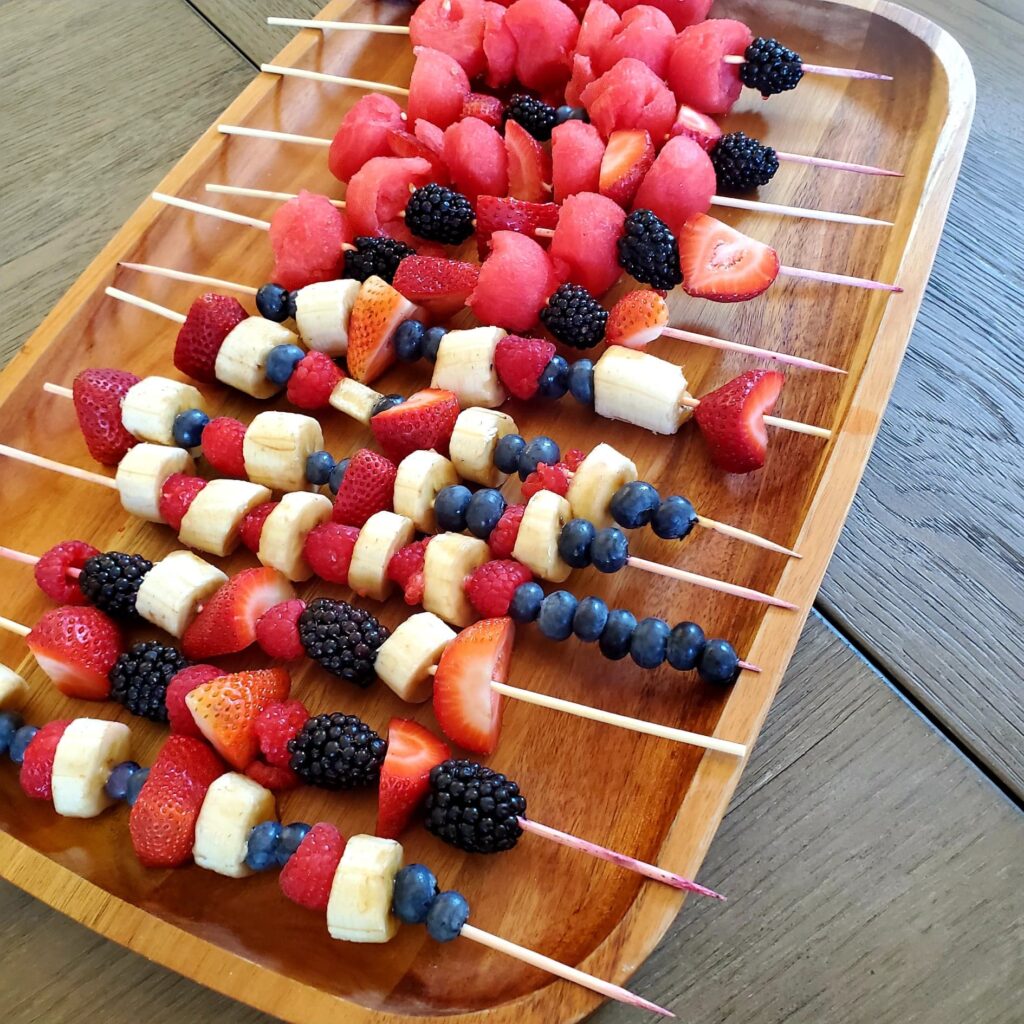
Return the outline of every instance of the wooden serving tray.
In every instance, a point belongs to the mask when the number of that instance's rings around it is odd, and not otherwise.
[[[850,369],[847,377],[792,372],[776,412],[834,428],[832,443],[774,431],[767,467],[745,478],[715,473],[692,425],[672,440],[597,419],[573,402],[509,405],[525,436],[548,432],[566,448],[608,440],[634,457],[644,478],[689,496],[701,511],[800,549],[803,560],[788,560],[705,533],[679,547],[638,532],[634,552],[777,593],[801,605],[802,613],[773,610],[627,570],[613,577],[578,572],[568,585],[642,614],[697,620],[765,669],[722,694],[670,669],[646,673],[573,641],[554,646],[526,627],[517,638],[512,683],[749,744],[754,743],[828,563],[871,447],[919,306],[947,211],[973,111],[975,82],[964,51],[935,25],[893,4],[863,0],[730,0],[719,10],[795,47],[809,61],[892,72],[892,85],[807,77],[796,92],[763,103],[749,90],[729,122],[782,149],[904,169],[903,181],[785,166],[762,194],[766,200],[865,213],[894,220],[894,229],[855,228],[766,217],[724,215],[796,265],[898,281],[906,292],[892,296],[784,280],[755,302],[725,307],[672,295],[673,323],[805,355]],[[424,1017],[463,1024],[576,1021],[596,1006],[596,996],[462,940],[441,947],[410,927],[386,947],[333,943],[319,918],[283,901],[272,874],[237,883],[193,868],[159,873],[138,867],[121,809],[89,823],[59,819],[49,806],[24,799],[9,765],[0,769],[0,874],[102,934],[201,982],[289,1021],[399,1022]],[[267,240],[254,231],[146,202],[66,294],[0,378],[0,440],[68,462],[90,466],[70,403],[43,394],[44,380],[67,384],[86,366],[110,366],[171,376],[172,324],[104,297],[109,282],[183,311],[198,288],[115,270],[119,258],[156,263],[259,285],[271,269]],[[533,817],[691,876],[697,873],[743,767],[734,759],[511,703],[493,766],[521,782]],[[444,886],[465,892],[476,924],[596,974],[622,983],[654,947],[680,909],[681,894],[530,836],[500,857],[465,857],[417,829],[405,837],[407,859],[431,864]],[[158,557],[178,546],[170,530],[131,520],[110,491],[3,460],[3,543],[37,553],[66,537]],[[291,191],[300,186],[341,195],[319,150],[221,136],[211,127],[168,175],[160,190],[217,204],[202,188],[208,180]],[[329,137],[358,92],[260,75],[231,106],[223,121]],[[276,62],[406,85],[412,61],[405,37],[305,32],[285,47]],[[385,686],[357,692],[304,662],[294,672],[295,690],[313,709],[356,712],[382,733],[393,714],[433,722],[431,708],[404,706]],[[67,701],[54,691],[16,637],[0,636],[0,659],[27,675],[34,688],[29,720],[84,714],[118,716],[132,724],[138,760],[149,764],[166,731],[121,714],[116,706]],[[372,831],[376,798],[304,790],[281,799],[283,820],[335,820],[345,833]],[[752,364],[702,349],[661,341],[653,351],[685,362],[692,392],[699,395]],[[48,607],[23,566],[0,562],[4,614],[31,624]],[[337,455],[369,442],[368,431],[330,410],[323,418],[329,449]],[[406,8],[338,0],[323,15],[369,21],[406,17]],[[258,403],[210,387],[211,408],[249,419]],[[423,365],[393,371],[377,387],[408,393],[426,383]],[[275,204],[224,197],[221,205],[266,218]],[[408,611],[395,600],[376,611],[393,627]],[[726,877],[701,879],[738,899]],[[301,587],[302,595],[345,592],[322,585]],[[225,562],[230,572],[252,562],[245,553]],[[249,654],[235,658],[232,667],[259,661]]]

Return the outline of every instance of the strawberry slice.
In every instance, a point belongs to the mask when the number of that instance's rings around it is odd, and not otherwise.
[[[441,146],[432,145],[433,138],[425,132],[414,133],[403,129],[390,129],[387,134],[387,143],[392,154],[399,159],[419,158],[427,160],[431,164],[432,171],[430,180],[435,183],[446,185],[450,180],[448,169],[441,155],[443,143],[443,133],[441,137]],[[422,123],[429,124],[429,122],[416,122],[417,126]]]
[[[116,466],[127,452],[139,441],[124,428],[121,413],[122,402],[127,391],[141,379],[129,372],[110,369],[89,369],[78,374],[73,381],[73,401],[81,432],[91,456],[102,465]]]
[[[449,390],[429,388],[415,393],[404,402],[372,417],[370,423],[373,433],[385,455],[396,464],[414,451],[433,449],[445,455],[460,410],[457,396]]]
[[[500,128],[503,121],[505,106],[501,99],[496,96],[472,92],[464,99],[461,117],[475,117],[496,128]]]
[[[256,641],[256,622],[271,607],[294,597],[294,590],[288,580],[277,570],[265,567],[244,570],[235,575],[214,594],[184,634],[182,645],[186,656],[194,661],[240,652]]]
[[[503,197],[480,195],[476,201],[478,249],[482,258],[486,255],[492,234],[499,231],[512,231],[534,237],[537,227],[553,231],[557,227],[560,210],[558,205],[550,202],[538,203]]]
[[[604,154],[601,161],[599,180],[599,192],[625,208],[630,206],[642,180],[654,162],[656,154],[649,132],[641,130],[620,130],[612,132],[608,139]]]
[[[374,513],[392,508],[394,484],[397,474],[397,467],[383,455],[368,449],[360,449],[351,458],[336,496],[333,509],[333,522],[360,529]]]
[[[704,150],[710,152],[723,134],[722,130],[711,117],[685,105],[681,105],[670,131],[670,137],[681,135],[688,136],[698,143]]]
[[[285,700],[289,695],[291,683],[289,673],[283,667],[241,672],[222,676],[201,684],[187,694],[185,703],[201,733],[224,759],[235,768],[243,770],[255,759],[259,751],[257,720],[266,706]]]
[[[431,768],[450,758],[450,750],[446,744],[423,726],[414,721],[394,718],[389,724],[387,753],[380,774],[378,815],[375,834],[383,838],[398,839],[405,829],[429,790],[429,775]]]
[[[639,289],[627,293],[617,301],[609,313],[605,335],[606,343],[641,350],[661,336],[669,320],[668,307],[663,297],[655,291]]]
[[[506,681],[514,636],[514,626],[510,618],[483,619],[465,629],[444,651],[439,661],[434,681],[433,706],[438,723],[444,733],[452,742],[469,751],[488,756],[497,748],[503,707],[502,699],[491,687],[491,680]]]
[[[551,161],[547,150],[517,122],[511,119],[506,122],[504,137],[508,163],[509,197],[531,202],[542,202],[550,197]]]
[[[98,609],[90,607],[65,606],[46,612],[26,638],[26,642],[39,664],[60,691],[70,697],[91,700],[106,700],[110,693],[109,672],[123,650],[121,634],[116,624]]]
[[[777,278],[780,266],[778,255],[771,247],[748,237],[731,227],[701,213],[686,224],[679,238],[680,264],[684,280],[683,288],[689,295],[721,302],[738,302],[753,298],[763,293]]]
[[[695,413],[695,419],[709,447],[712,459],[716,466],[728,473],[749,473],[764,465],[767,446],[767,433],[763,417],[773,407],[785,379],[780,372],[767,370],[750,370],[702,397]]]
[[[24,793],[31,799],[48,800],[52,798],[52,775],[57,747],[71,720],[49,721],[40,728],[26,748],[19,776],[19,783]]]
[[[235,298],[214,293],[205,293],[195,299],[190,307],[185,321],[180,328],[175,345],[173,361],[176,368],[188,376],[205,383],[216,383],[215,366],[218,353],[227,335],[244,320],[248,318],[248,313]]]
[[[354,302],[349,324],[349,336],[347,359],[350,375],[362,383],[370,383],[387,370],[396,360],[392,338],[395,331],[403,320],[422,316],[422,311],[384,280],[372,275],[362,284]]]
[[[444,258],[417,255],[407,257],[401,261],[393,279],[393,285],[405,298],[421,307],[438,320],[446,319],[464,307],[466,300],[477,285],[480,267],[472,263]]]

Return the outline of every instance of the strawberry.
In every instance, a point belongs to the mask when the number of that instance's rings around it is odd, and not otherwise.
[[[34,576],[38,586],[51,599],[65,605],[85,605],[87,600],[82,592],[77,577],[69,576],[69,570],[82,568],[88,559],[101,553],[98,549],[82,541],[70,540],[58,544],[46,551],[39,559],[34,568]]]
[[[780,392],[784,379],[780,372],[767,370],[750,370],[702,397],[695,413],[695,419],[709,447],[712,460],[720,469],[730,473],[748,473],[764,465],[767,446],[767,434],[763,417],[773,406]]]
[[[361,528],[374,513],[391,508],[395,478],[397,474],[397,467],[384,456],[368,449],[360,449],[351,458],[334,502],[333,521],[345,525]]]
[[[414,393],[405,401],[372,417],[370,423],[374,435],[383,452],[396,464],[414,451],[433,449],[445,455],[460,410],[457,396],[450,391],[430,388]]]
[[[294,598],[293,588],[286,578],[276,570],[267,567],[242,570],[215,592],[183,635],[182,646],[187,658],[200,660],[240,652],[256,640],[256,624],[261,616],[274,605]]]
[[[173,363],[177,369],[188,376],[205,383],[216,383],[215,363],[220,348],[228,334],[249,315],[235,298],[214,293],[204,293],[194,300],[177,336],[173,357]]]
[[[501,99],[495,96],[473,92],[464,98],[461,117],[475,117],[496,128],[500,128],[503,120],[505,107]]]
[[[529,202],[512,198],[506,198],[482,195],[478,199],[476,205],[478,242],[482,248],[495,231],[508,230],[533,236],[537,228],[552,230],[558,225],[559,206],[550,202]]]
[[[164,744],[132,808],[129,823],[133,847],[143,867],[179,867],[190,859],[195,836],[195,825],[207,791],[212,782],[227,770],[220,758],[201,740],[186,736],[172,735]]]
[[[539,378],[556,352],[556,347],[552,342],[542,339],[506,335],[497,344],[495,354],[495,369],[502,384],[509,393],[515,397],[526,400],[533,398],[537,394]]]
[[[479,268],[476,264],[451,259],[417,255],[407,257],[401,261],[394,277],[393,286],[410,301],[421,306],[437,319],[446,319],[462,308],[478,282]]]
[[[202,734],[195,722],[186,704],[186,697],[198,686],[224,674],[222,669],[206,664],[189,665],[175,674],[169,683],[165,695],[165,703],[167,708],[169,728],[172,733],[200,738]]]
[[[263,527],[268,517],[280,502],[271,501],[262,503],[256,506],[244,517],[240,526],[240,535],[243,545],[255,554],[258,554]]]
[[[505,144],[508,162],[509,196],[524,201],[541,203],[550,198],[551,160],[547,150],[516,121],[509,119],[505,126]]]
[[[389,129],[387,133],[387,143],[392,154],[398,158],[422,158],[430,163],[432,170],[430,181],[446,186],[450,180],[447,166],[442,158],[443,135],[441,139],[441,145],[432,144],[431,140],[419,133],[415,134],[402,129]],[[423,123],[422,119],[416,122],[417,129]]]
[[[493,556],[498,559],[506,559],[511,558],[525,510],[525,504],[515,504],[507,507],[498,522],[488,539],[488,545]]]
[[[125,393],[141,379],[133,374],[123,371],[108,369],[89,369],[78,374],[73,381],[73,401],[80,429],[90,454],[96,461],[104,465],[115,466],[138,441],[122,425],[121,406]]]
[[[347,353],[347,361],[350,374],[359,382],[368,384],[385,372],[396,360],[392,337],[400,322],[416,313],[407,298],[380,277],[371,277],[363,283],[354,303],[349,322],[349,339]]]
[[[360,532],[357,528],[333,522],[319,524],[308,533],[304,542],[304,556],[316,576],[327,582],[347,585],[352,554]]]
[[[466,595],[476,612],[483,617],[498,617],[507,615],[513,594],[518,586],[532,580],[533,574],[527,567],[515,560],[491,560],[476,568],[467,579],[464,587]]]
[[[201,477],[188,474],[178,473],[169,476],[162,487],[158,507],[160,514],[169,526],[176,532],[180,530],[182,520],[193,500],[206,485],[208,481]]]
[[[19,775],[19,782],[26,795],[33,799],[48,800],[52,798],[52,775],[57,747],[71,720],[59,720],[49,722],[42,726],[29,743],[25,751]]]
[[[269,609],[258,620],[256,626],[256,639],[262,650],[271,657],[282,660],[295,660],[303,656],[304,650],[299,637],[298,620],[306,606],[305,602],[297,598],[276,605]]]
[[[398,839],[408,825],[414,813],[424,799],[429,789],[429,773],[432,768],[450,758],[451,753],[447,745],[422,725],[410,720],[394,718],[389,723],[387,753],[380,772],[378,813],[375,834],[383,838]]]
[[[45,613],[26,638],[26,642],[39,664],[61,692],[70,697],[93,700],[105,700],[110,694],[109,672],[123,650],[121,634],[116,624],[99,610],[91,607],[64,606]]]
[[[689,295],[721,302],[745,301],[763,293],[777,278],[780,266],[778,255],[771,247],[748,237],[729,226],[701,213],[687,223],[679,238],[680,264],[684,281],[683,288]]]
[[[638,289],[626,293],[615,304],[609,313],[605,333],[605,343],[636,349],[641,349],[660,337],[669,320],[668,308],[664,299],[657,291]]]
[[[247,479],[243,451],[243,442],[246,429],[246,425],[240,421],[229,417],[216,417],[207,424],[202,433],[202,444],[203,454],[212,467],[221,475],[242,479]]]
[[[260,712],[255,724],[255,730],[261,755],[269,765],[282,768],[289,766],[291,754],[288,748],[288,742],[297,735],[310,716],[304,704],[297,700],[288,700],[269,704]]]
[[[270,765],[262,761],[254,760],[245,769],[245,774],[256,782],[272,792],[282,792],[298,788],[302,783],[301,778],[289,768]]]
[[[426,547],[431,539],[429,536],[400,548],[391,558],[387,568],[388,579],[397,584],[402,589],[405,602],[409,605],[414,606],[422,602],[424,583],[423,569]]]
[[[330,396],[336,385],[345,375],[325,352],[309,351],[298,363],[289,379],[286,392],[288,401],[299,408],[307,410],[314,410],[325,408],[329,403]]]
[[[313,825],[280,872],[279,883],[282,891],[288,899],[306,908],[321,912],[326,911],[335,874],[346,845],[345,839],[333,825],[321,822]]]
[[[599,192],[625,208],[629,207],[643,178],[654,162],[655,148],[648,132],[640,130],[618,130],[609,136],[600,169]]]
[[[711,151],[722,135],[722,130],[711,117],[685,105],[681,105],[670,131],[670,136],[684,135],[693,139],[706,151]]]
[[[196,687],[186,696],[186,705],[201,733],[220,755],[233,767],[242,770],[254,760],[259,750],[256,721],[267,705],[285,700],[290,692],[290,675],[283,667],[270,669],[245,671],[213,679]]]
[[[438,723],[445,735],[454,743],[474,753],[489,755],[497,748],[502,712],[502,700],[490,685],[492,680],[506,681],[514,635],[514,625],[509,618],[482,619],[463,630],[442,654],[435,674],[433,704]]]

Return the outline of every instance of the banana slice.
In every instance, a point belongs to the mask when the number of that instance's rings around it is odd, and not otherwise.
[[[461,407],[478,406],[493,408],[502,404],[507,396],[495,369],[495,352],[497,344],[507,334],[503,329],[485,326],[466,330],[457,330],[446,333],[439,346],[430,387],[450,390],[457,395]]]
[[[398,464],[393,495],[393,507],[395,512],[412,520],[418,530],[430,534],[436,533],[436,520],[433,507],[436,496],[444,487],[460,483],[459,477],[451,461],[433,450],[420,450],[410,454]]]
[[[128,759],[130,752],[130,729],[122,723],[80,717],[69,724],[57,744],[52,769],[52,796],[55,810],[63,816],[79,818],[93,818],[115,802],[106,794],[104,787],[112,769],[119,763]]]
[[[26,681],[20,675],[4,665],[0,664],[0,711],[19,710],[25,703],[29,695],[29,687]]]
[[[457,418],[449,445],[449,454],[457,472],[464,479],[489,487],[499,487],[508,476],[494,466],[494,452],[498,442],[502,437],[519,431],[511,416],[497,410],[474,407],[464,409]]]
[[[144,577],[137,593],[136,609],[140,617],[180,639],[198,613],[198,607],[228,580],[227,574],[189,551],[175,551],[156,563]]]
[[[420,703],[430,699],[433,686],[433,677],[429,670],[436,665],[443,651],[458,635],[437,616],[429,612],[421,612],[411,616],[398,625],[377,651],[374,663],[376,674],[405,702]]]
[[[594,366],[595,412],[605,418],[627,422],[661,434],[674,434],[691,414],[691,410],[680,405],[682,399],[690,397],[681,367],[644,352],[616,345],[608,347]]]
[[[477,538],[459,534],[446,533],[435,536],[426,547],[424,562],[424,589],[422,605],[425,610],[432,612],[447,622],[460,628],[472,623],[477,616],[464,592],[465,581],[472,571],[490,559],[490,551],[486,542]]]
[[[590,452],[576,470],[570,483],[566,497],[571,507],[572,516],[589,520],[599,529],[612,525],[613,521],[609,511],[611,499],[621,486],[638,479],[637,468],[631,460],[608,444],[602,442]]]
[[[179,413],[192,409],[204,409],[203,395],[194,387],[185,383],[158,376],[145,377],[129,389],[122,400],[121,413],[123,425],[127,431],[140,440],[157,444],[175,446],[173,429],[174,421]]]
[[[348,346],[348,324],[354,302],[360,288],[360,282],[353,279],[342,279],[311,284],[300,289],[295,295],[295,322],[299,333],[309,349],[323,352],[332,356],[344,356]]]
[[[183,517],[179,534],[180,541],[187,546],[218,556],[229,555],[239,544],[241,522],[254,507],[271,499],[271,491],[262,485],[231,479],[213,479],[196,496]]]
[[[334,876],[327,912],[328,929],[332,938],[345,941],[369,943],[384,943],[394,938],[400,924],[391,911],[395,877],[403,864],[403,848],[397,841],[367,835],[357,835],[349,838]]]
[[[567,499],[551,491],[536,492],[528,502],[522,519],[513,552],[513,557],[524,564],[538,577],[553,582],[562,582],[571,574],[571,567],[559,556],[558,543],[562,528],[572,517],[572,510]]]
[[[383,396],[368,386],[357,381],[353,378],[346,377],[337,383],[330,396],[329,403],[335,409],[365,425],[369,425],[373,408]]]
[[[324,439],[320,423],[310,416],[283,411],[266,411],[258,414],[245,431],[243,439],[243,456],[247,476],[253,483],[262,484],[274,490],[287,491],[317,490],[316,486],[309,483],[306,476],[306,461],[312,453],[323,449]]]
[[[387,576],[388,564],[398,549],[411,542],[415,533],[414,525],[409,518],[389,511],[380,511],[370,517],[360,531],[353,549],[349,570],[348,586],[358,595],[384,601],[391,592],[393,585]]]
[[[248,317],[231,330],[224,340],[217,354],[214,369],[215,377],[227,386],[235,388],[255,398],[266,399],[282,389],[266,378],[266,360],[271,350],[279,345],[298,344],[299,340],[296,334],[279,324],[259,317]]]
[[[245,862],[249,834],[255,825],[277,817],[274,794],[246,776],[235,772],[220,775],[209,787],[196,822],[193,855],[196,865],[226,876],[236,878],[246,877],[252,873]]]
[[[159,511],[161,493],[165,482],[172,475],[181,473],[190,474],[194,472],[194,464],[189,452],[183,449],[148,443],[141,443],[133,447],[125,454],[118,466],[115,479],[123,507],[131,514],[156,523],[166,522]]]
[[[307,535],[316,526],[331,519],[332,503],[326,496],[298,491],[286,494],[266,519],[261,533],[258,557],[261,564],[277,569],[290,580],[298,582],[308,579],[314,574],[304,555],[304,546]]]

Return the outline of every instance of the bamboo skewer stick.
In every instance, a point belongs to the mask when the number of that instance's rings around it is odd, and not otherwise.
[[[409,97],[409,89],[389,84],[335,75],[304,69],[267,64],[260,64],[260,72],[310,80],[323,83],[336,84],[404,97]]]
[[[122,261],[118,265],[131,270],[145,273],[149,273],[175,280],[210,286],[216,288],[232,289],[254,297],[259,292],[257,288],[209,276],[171,269],[156,267],[151,265]]]
[[[103,475],[60,463],[56,461],[0,443],[0,455],[6,456],[16,461],[57,472],[61,474],[95,484],[114,490],[118,489],[115,479]]]
[[[863,174],[871,176],[904,177],[904,173],[879,167],[820,157],[776,151],[776,156],[779,161]]]
[[[226,210],[221,210],[175,196],[171,196],[158,192],[153,192],[150,197],[159,202],[193,212],[206,213],[213,213],[216,209],[216,215],[222,219],[269,232],[270,222],[239,214]]]
[[[146,300],[117,288],[108,286],[105,290],[105,294],[127,304],[149,311],[179,324],[184,324],[187,318],[185,315],[153,302]]]
[[[34,566],[40,562],[40,557],[36,556],[7,547],[0,546],[0,557],[5,559],[23,564]],[[80,578],[81,570],[70,565],[65,571],[67,575],[74,579]]]
[[[0,628],[22,637],[27,637],[31,632],[31,628],[0,615]]]
[[[810,74],[817,74],[825,76],[864,80],[893,81],[893,76],[855,69],[828,66],[806,63],[801,63],[801,67],[804,72]],[[731,65],[742,65],[748,62],[743,55],[728,55],[722,58],[723,63]]]
[[[766,424],[777,428],[789,430],[793,432],[821,438],[826,440],[831,439],[832,433],[828,428],[807,424],[770,415],[764,415],[763,419]],[[700,400],[695,398],[684,398],[679,403],[684,407],[695,410],[700,405]]]

